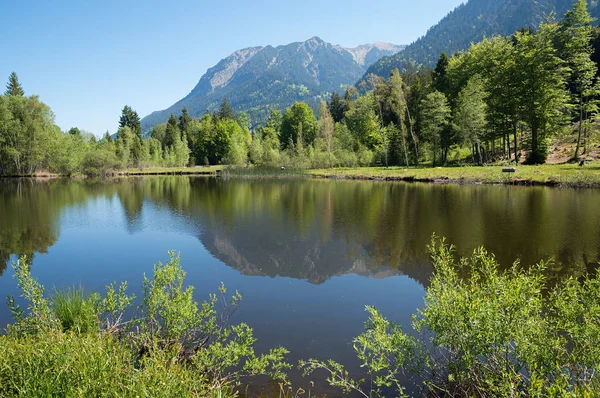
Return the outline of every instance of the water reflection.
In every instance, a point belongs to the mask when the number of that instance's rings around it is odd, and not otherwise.
[[[593,268],[600,257],[600,212],[598,191],[494,186],[471,186],[306,180],[265,181],[259,180],[226,181],[210,178],[178,177],[153,177],[149,178],[131,178],[113,182],[5,180],[0,182],[0,272],[5,269],[10,255],[45,253],[59,238],[62,211],[67,207],[80,206],[97,197],[118,198],[130,235],[155,225],[144,225],[141,215],[147,203],[178,217],[178,225],[171,226],[186,234],[198,237],[209,252],[229,266],[246,275],[287,276],[319,284],[336,275],[353,274],[380,278],[405,273],[426,287],[432,269],[427,260],[426,247],[432,233],[445,236],[465,255],[479,245],[485,245],[505,267],[518,258],[527,265],[552,256],[556,260],[550,271],[553,277],[565,275],[579,276]]]

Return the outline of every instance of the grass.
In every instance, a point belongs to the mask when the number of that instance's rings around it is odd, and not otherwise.
[[[502,168],[507,166],[485,166],[479,167],[473,166],[451,167],[421,167],[417,168],[395,167],[386,168],[380,167],[344,168],[307,170],[306,174],[316,177],[325,178],[392,180],[435,182],[502,184],[533,185],[565,186],[572,187],[600,187],[600,162],[591,162],[582,167],[575,164],[516,166],[516,173],[503,173]]]
[[[138,168],[129,168],[121,170],[117,170],[114,174],[123,175],[155,175],[166,174],[164,175],[173,174],[197,174],[199,175],[208,174],[212,175],[221,172],[225,166],[217,165],[215,166],[205,166],[183,167],[160,167]]]
[[[52,306],[64,331],[75,330],[80,333],[85,333],[98,330],[99,326],[97,321],[95,304],[96,298],[94,295],[87,294],[81,286],[73,287],[55,291],[52,297]]]

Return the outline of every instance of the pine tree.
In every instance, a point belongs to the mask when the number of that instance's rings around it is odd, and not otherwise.
[[[235,119],[236,116],[233,108],[227,99],[228,98],[224,98],[221,103],[218,109],[217,113],[217,117],[222,120],[227,119]]]
[[[328,104],[329,110],[335,122],[340,122],[342,121],[347,110],[346,104],[340,95],[335,91],[331,96],[331,98]]]
[[[434,89],[447,95],[450,89],[450,85],[447,73],[447,69],[449,64],[449,58],[444,51],[440,56],[436,66],[433,72],[433,83],[432,85]]]
[[[164,146],[165,148],[174,146],[175,143],[181,140],[181,133],[179,129],[178,122],[177,118],[172,114],[171,114],[167,123],[164,141]]]
[[[17,74],[14,72],[12,72],[9,77],[9,80],[6,86],[6,88],[5,95],[10,96],[24,96],[24,91],[19,82]]]
[[[189,133],[189,129],[192,118],[190,117],[186,107],[184,107],[182,111],[182,113],[179,118],[179,128],[181,132],[187,134]]]

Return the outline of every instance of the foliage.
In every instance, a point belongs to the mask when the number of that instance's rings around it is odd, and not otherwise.
[[[312,145],[316,137],[316,119],[313,110],[305,103],[297,102],[285,111],[282,119],[281,128],[281,143],[283,148],[285,149],[289,147],[290,143],[297,144],[299,139],[299,132],[302,137],[301,141],[302,145],[307,146]]]
[[[23,256],[15,265],[15,276],[23,298],[28,302],[27,312],[16,305],[13,297],[7,300],[16,322],[8,327],[8,335],[0,337],[0,348],[4,354],[0,359],[0,396],[22,395],[33,396],[43,395],[60,396],[80,395],[117,396],[143,393],[149,396],[204,396],[216,394],[234,396],[244,377],[263,375],[285,380],[285,370],[290,366],[284,362],[285,348],[275,348],[260,356],[255,353],[253,346],[256,341],[251,328],[247,324],[229,325],[228,321],[240,302],[242,296],[236,292],[229,303],[225,299],[226,290],[223,285],[219,289],[220,295],[211,295],[208,301],[199,304],[193,300],[193,287],[184,287],[185,273],[179,264],[179,257],[170,252],[169,262],[155,264],[153,279],[144,277],[144,295],[141,305],[132,318],[124,322],[124,313],[130,312],[134,297],[126,294],[127,284],[107,286],[105,295],[87,294],[80,287],[55,291],[51,298],[44,297],[44,287],[30,274],[27,259]]]
[[[507,272],[500,271],[494,256],[479,248],[469,257],[456,260],[452,247],[433,237],[430,250],[435,270],[425,298],[425,306],[413,319],[413,326],[419,337],[415,339],[385,319],[373,308],[367,308],[370,314],[365,333],[356,338],[354,348],[371,381],[370,388],[364,380],[352,380],[343,366],[331,361],[310,360],[300,364],[309,373],[319,369],[327,370],[329,383],[346,391],[355,390],[366,396],[383,396],[387,392],[380,387],[393,387],[396,395],[403,394],[402,375],[411,373],[423,380],[423,388],[434,396],[594,396],[600,393],[599,363],[600,323],[600,278],[588,276],[582,281],[570,279],[553,287],[549,286],[544,275],[547,264],[543,262],[526,270],[517,262]]]
[[[52,308],[61,325],[63,331],[74,330],[78,333],[86,333],[99,330],[99,326],[97,316],[97,307],[99,296],[86,294],[81,286],[73,287],[55,291],[52,297]]]
[[[8,96],[24,96],[24,91],[18,79],[18,78],[17,74],[13,71],[9,76],[9,80],[6,87],[5,95]]]

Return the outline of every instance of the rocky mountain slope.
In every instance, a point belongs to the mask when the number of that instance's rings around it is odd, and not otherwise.
[[[314,104],[334,90],[339,90],[345,85],[354,84],[365,72],[370,65],[382,57],[394,54],[401,51],[403,47],[387,43],[364,44],[354,48],[348,48],[328,43],[315,36],[308,40],[281,46],[252,47],[239,50],[222,60],[203,75],[194,89],[184,98],[165,110],[154,112],[142,119],[142,127],[146,131],[156,124],[165,122],[171,113],[178,115],[185,106],[192,116],[200,116],[207,110],[215,109],[223,98],[227,98],[236,111],[248,111],[254,123],[263,121],[272,109],[282,109],[299,100]]]

